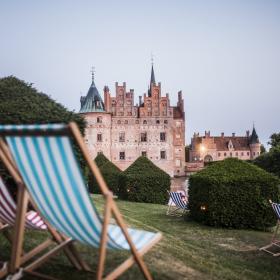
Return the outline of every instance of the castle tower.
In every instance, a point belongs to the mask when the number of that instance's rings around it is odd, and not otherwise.
[[[85,132],[85,141],[89,149],[92,160],[101,152],[109,159],[111,159],[111,153],[110,149],[111,143],[111,130],[110,132],[111,124],[111,114],[106,112],[105,106],[96,86],[94,80],[94,73],[92,70],[92,82],[86,96],[82,96],[80,100],[81,106],[79,113],[85,118],[87,124]],[[106,92],[110,92],[108,88],[106,88]]]
[[[254,159],[260,155],[260,147],[261,145],[257,134],[254,125],[253,128],[252,133],[249,139],[249,144],[251,152],[251,159]]]

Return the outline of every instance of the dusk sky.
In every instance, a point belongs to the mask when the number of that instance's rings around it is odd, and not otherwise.
[[[243,135],[247,129],[251,130],[254,122],[261,141],[265,145],[273,132],[280,132],[280,76],[280,1],[264,0],[204,1],[44,1],[0,1],[0,77],[12,75],[31,83],[39,90],[46,93],[69,109],[77,112],[80,108],[80,95],[86,94],[91,82],[90,67],[95,66],[95,83],[102,94],[104,85],[108,85],[112,94],[115,95],[115,82],[127,82],[127,89],[134,88],[136,96],[134,103],[138,102],[138,96],[147,91],[151,67],[151,52],[154,56],[154,65],[156,81],[162,83],[162,94],[169,93],[172,105],[177,104],[177,91],[182,90],[185,102],[186,120],[186,144],[190,144],[190,139],[194,132],[203,132],[210,129],[212,135],[221,133]]]

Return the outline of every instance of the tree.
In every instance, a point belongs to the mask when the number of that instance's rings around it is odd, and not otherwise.
[[[62,105],[53,100],[47,95],[37,90],[30,84],[13,76],[11,76],[0,79],[0,124],[35,124],[52,123],[68,123],[72,121],[77,123],[82,133],[84,132],[85,122],[81,116],[73,112],[68,110]],[[76,152],[78,158],[83,167],[84,165],[80,153]],[[9,177],[3,166],[0,170],[2,170],[2,176]]]
[[[260,154],[266,153],[266,149],[264,145],[262,144],[261,143],[260,150]]]
[[[270,137],[271,140],[267,143],[272,146],[270,147],[272,148],[276,148],[274,147],[280,146],[280,133],[273,133]]]

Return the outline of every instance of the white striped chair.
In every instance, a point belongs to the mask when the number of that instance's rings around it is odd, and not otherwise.
[[[277,218],[277,223],[276,227],[272,236],[271,242],[267,245],[263,247],[260,248],[261,251],[264,251],[276,257],[276,256],[280,256],[280,252],[276,250],[275,249],[276,249],[280,248],[280,240],[278,239],[277,239],[279,227],[280,225],[280,204],[276,203],[275,203],[270,200],[271,205]],[[274,249],[275,250],[271,250],[271,249],[274,247]]]
[[[188,206],[187,201],[182,199],[182,193],[180,192],[168,192],[169,194],[169,199],[168,208],[166,214],[169,215],[174,215],[181,216],[188,210]],[[185,197],[187,196],[185,195],[184,195]]]
[[[93,247],[99,248],[100,253],[96,279],[102,279],[106,254],[106,249],[113,250],[130,250],[133,255],[103,279],[115,279],[136,262],[147,280],[152,278],[142,258],[147,251],[161,239],[161,234],[140,230],[127,228],[119,211],[113,197],[94,162],[90,157],[82,137],[75,123],[70,123],[69,125],[57,124],[42,125],[0,126],[0,135],[5,136],[9,149],[27,188],[42,216],[56,229],[72,239]],[[93,202],[90,198],[79,167],[72,149],[71,137],[75,139],[90,169],[95,176],[105,200],[104,219],[100,216]],[[111,215],[117,220],[115,225],[109,223]]]

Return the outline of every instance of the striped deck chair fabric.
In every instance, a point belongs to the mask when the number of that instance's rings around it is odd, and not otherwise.
[[[280,256],[279,249],[280,247],[280,240],[278,239],[277,239],[279,227],[280,225],[280,204],[269,201],[271,202],[271,205],[277,218],[277,224],[274,232],[270,243],[269,244],[265,246],[260,248],[261,251],[264,251],[274,256]],[[274,247],[274,248],[272,251],[271,249]],[[275,248],[279,250],[275,250],[275,249]]]
[[[10,226],[14,226],[16,217],[16,205],[11,195],[3,181],[1,177],[0,178],[0,219],[1,223],[6,224]],[[27,213],[26,218],[26,228],[40,230],[44,230],[47,228],[41,217],[35,211],[31,211]]]
[[[42,125],[0,126],[0,130],[11,131],[35,131],[34,136],[30,135],[26,136],[15,136],[11,135],[5,137],[14,159],[26,185],[40,212],[49,222],[53,226],[62,233],[82,243],[90,245],[99,248],[102,230],[102,220],[89,195],[80,170],[73,152],[69,136],[57,136],[55,132],[65,130],[68,126],[60,124],[50,124],[48,125]],[[123,249],[129,251],[130,247],[120,227],[116,225],[109,225],[107,233],[107,248],[118,250]],[[129,234],[137,250],[139,250],[146,245],[159,237],[161,233],[154,233],[146,231],[133,229],[128,229]],[[37,135],[41,132],[42,136]]]
[[[178,192],[169,192],[170,197],[172,201],[175,205],[175,209],[172,209],[170,203],[167,210],[167,215],[176,214],[180,214],[181,215],[186,211],[188,206],[186,200],[185,202],[182,198],[182,193]],[[179,212],[181,209],[182,211],[179,213]]]

